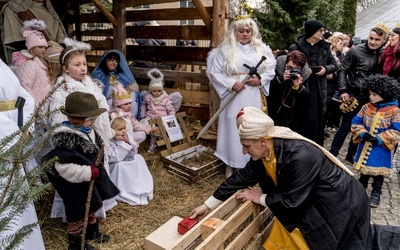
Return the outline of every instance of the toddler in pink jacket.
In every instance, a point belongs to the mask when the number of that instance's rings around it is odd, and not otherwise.
[[[141,111],[141,118],[146,119],[155,118],[164,116],[169,115],[175,115],[176,111],[173,105],[169,96],[163,89],[164,81],[163,83],[164,76],[160,70],[155,68],[150,70],[147,74],[151,80],[149,84],[149,90],[146,94],[142,102]],[[151,135],[150,142],[150,146],[147,152],[152,153],[156,150],[156,136]]]
[[[154,132],[158,129],[154,128],[153,129],[150,125],[146,125],[140,122],[135,118],[131,112],[132,100],[131,94],[124,90],[114,88],[112,107],[110,111],[110,117],[113,115],[117,115],[122,116],[128,120],[127,128],[129,133],[133,132],[132,136],[136,142],[140,143],[146,140],[146,135]]]

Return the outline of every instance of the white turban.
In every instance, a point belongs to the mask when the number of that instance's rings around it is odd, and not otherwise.
[[[258,108],[252,107],[245,107],[241,109],[236,118],[236,122],[238,130],[239,135],[241,139],[258,139],[266,136],[274,138],[290,139],[301,140],[306,141],[319,148],[333,163],[341,168],[345,171],[352,176],[354,175],[346,166],[324,148],[319,145],[310,139],[306,138],[299,134],[286,127],[274,126],[274,122],[271,118]]]

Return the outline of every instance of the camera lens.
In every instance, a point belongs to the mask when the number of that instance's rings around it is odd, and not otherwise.
[[[296,73],[291,73],[290,76],[291,81],[292,80],[296,80],[298,76],[297,75]]]

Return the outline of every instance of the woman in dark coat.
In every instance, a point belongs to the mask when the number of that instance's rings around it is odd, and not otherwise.
[[[305,54],[307,58],[307,62],[310,68],[312,68],[312,73],[307,81],[302,84],[310,91],[308,109],[306,137],[323,146],[324,138],[324,116],[326,109],[327,96],[326,89],[327,88],[326,75],[334,72],[337,68],[335,60],[331,53],[330,47],[330,43],[326,42],[323,37],[324,31],[322,23],[316,20],[307,20],[304,25],[305,33],[297,38],[294,44],[290,46],[289,51],[299,50]]]
[[[276,125],[288,127],[294,131],[304,135],[306,131],[308,96],[310,91],[301,84],[309,78],[309,70],[304,53],[298,51],[294,51],[286,55],[277,56],[276,74],[270,83],[270,93],[267,99],[269,116],[273,119]]]

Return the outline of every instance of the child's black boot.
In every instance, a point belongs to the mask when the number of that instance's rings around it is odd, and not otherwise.
[[[81,239],[82,241],[81,235],[73,236],[75,235],[69,234],[68,235],[69,245],[68,250],[80,250],[81,248]],[[94,247],[89,244],[85,242],[84,249],[85,250],[97,250]]]
[[[110,236],[106,234],[99,232],[99,223],[97,220],[96,223],[90,225],[90,224],[87,225],[86,238],[88,240],[93,240],[98,243],[104,243],[109,241],[110,240]]]
[[[378,207],[380,203],[380,193],[376,192],[371,192],[370,201],[370,206],[374,208]]]

